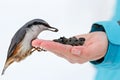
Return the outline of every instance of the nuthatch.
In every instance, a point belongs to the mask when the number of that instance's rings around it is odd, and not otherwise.
[[[8,50],[7,58],[5,63],[4,68],[2,72],[2,76],[3,75],[7,67],[12,63],[16,61],[17,62],[18,62],[24,59],[28,56],[34,51],[37,49],[39,50],[43,50],[41,48],[37,48],[33,47],[32,46],[31,44],[32,40],[36,39],[40,32],[44,31],[45,30],[49,30],[55,32],[56,32],[59,30],[55,28],[50,26],[47,22],[41,19],[35,19],[33,20],[32,20],[28,22],[16,32],[11,41],[11,43]]]

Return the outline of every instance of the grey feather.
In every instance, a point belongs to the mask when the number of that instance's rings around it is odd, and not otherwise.
[[[34,19],[28,22],[22,27],[27,28],[33,27],[31,26],[33,25],[38,25],[39,24],[44,25],[48,27],[50,27],[50,25],[45,21],[41,19]]]
[[[45,21],[41,19],[34,19],[28,22],[24,25],[16,32],[11,41],[11,43],[8,50],[7,58],[11,57],[13,54],[13,50],[15,50],[15,49],[20,42],[24,39],[26,33],[26,29],[27,29],[33,26],[34,25],[42,24],[48,26],[49,28],[49,24]]]
[[[18,44],[23,40],[26,33],[26,29],[24,28],[20,28],[15,34],[12,39],[11,42],[10,46],[8,50],[8,53],[7,58],[11,57],[13,54],[13,49],[14,51],[17,46],[17,44]]]

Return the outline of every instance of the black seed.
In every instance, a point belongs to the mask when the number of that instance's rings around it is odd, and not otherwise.
[[[76,37],[72,37],[73,42],[74,41],[78,41],[78,40]]]
[[[68,39],[67,44],[70,45],[75,46],[76,45],[75,42],[78,41],[76,37],[72,37]]]
[[[61,37],[63,45],[64,43],[65,45],[68,40],[67,38],[63,37]]]
[[[85,41],[85,37],[84,39],[83,37],[78,39],[75,37],[73,37],[67,38],[63,36],[63,37],[58,38],[60,39],[55,39],[52,41],[58,42],[64,44],[75,46],[83,45]]]
[[[74,42],[74,46],[78,46],[79,45],[79,41],[78,40]]]
[[[83,38],[79,38],[80,41],[85,41],[85,38],[81,37]]]
[[[72,38],[69,38],[66,43],[66,44],[71,45],[73,44]]]
[[[85,41],[85,38],[79,38],[79,45],[83,45]]]
[[[54,39],[53,41],[55,42],[59,42],[58,39]]]
[[[67,38],[63,37],[58,38],[60,39],[55,39],[52,41],[58,42],[64,44],[66,44],[67,40]]]

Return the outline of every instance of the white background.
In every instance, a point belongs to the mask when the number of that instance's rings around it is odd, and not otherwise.
[[[50,25],[55,27],[59,29],[59,32],[55,33],[48,31],[42,32],[38,37],[38,38],[47,39],[51,39],[58,38],[61,36],[69,37],[80,34],[88,33],[90,30],[91,26],[94,22],[106,20],[109,20],[113,14],[114,4],[115,6],[115,0],[0,0],[0,71],[1,73],[6,59],[7,53],[8,48],[12,37],[17,30],[23,25],[27,22],[32,19],[39,18],[46,20]],[[47,51],[48,52],[35,52],[24,60],[19,63],[14,63],[10,66],[8,68],[3,76],[0,76],[0,80],[92,80],[94,79],[95,71],[94,67],[88,62],[89,63],[81,64],[72,64],[67,61],[64,59],[56,56],[52,53]]]

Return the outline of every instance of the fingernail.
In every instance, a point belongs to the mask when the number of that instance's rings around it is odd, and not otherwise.
[[[72,54],[79,55],[81,54],[81,51],[77,49],[72,49]]]

